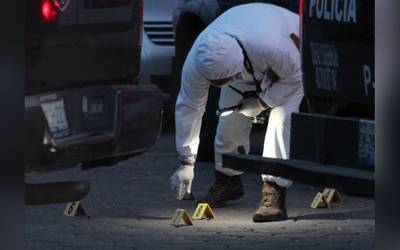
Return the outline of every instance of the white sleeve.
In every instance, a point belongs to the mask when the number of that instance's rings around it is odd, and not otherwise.
[[[292,41],[285,38],[281,39],[280,48],[271,51],[268,55],[268,62],[272,70],[276,73],[279,78],[276,82],[272,83],[269,80],[265,75],[261,85],[263,91],[260,95],[260,97],[269,107],[275,107],[283,104],[298,91],[299,88],[302,88],[302,75],[300,59],[300,53],[294,45]]]
[[[181,88],[177,99],[175,113],[176,139],[176,148],[179,155],[179,160],[183,163],[194,164],[197,153],[199,142],[199,138],[203,113],[204,113],[208,97],[208,93],[209,85],[207,81],[201,77],[189,67],[184,67],[181,82]]]

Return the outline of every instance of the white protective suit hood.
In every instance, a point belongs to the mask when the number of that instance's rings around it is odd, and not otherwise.
[[[213,32],[208,34],[198,46],[195,55],[195,66],[203,77],[210,80],[225,79],[243,71],[243,60],[244,58],[242,50],[235,38],[226,34],[221,34]]]
[[[254,3],[235,6],[226,11],[211,23],[197,38],[188,54],[182,70],[180,91],[177,99],[175,112],[176,126],[176,146],[179,157],[180,163],[195,164],[198,150],[203,115],[206,108],[210,86],[210,80],[221,80],[241,72],[242,76],[243,87],[242,91],[255,90],[255,85],[251,76],[244,68],[243,59],[243,53],[235,38],[243,45],[252,64],[254,71],[254,75],[261,83],[262,92],[258,96],[269,106],[275,110],[271,116],[268,124],[269,132],[263,149],[268,149],[263,156],[271,158],[290,158],[290,132],[290,113],[297,110],[298,106],[297,100],[301,100],[303,93],[301,63],[300,53],[290,38],[291,32],[299,36],[299,16],[283,8],[270,4]],[[222,166],[222,153],[236,152],[238,145],[247,145],[249,131],[239,130],[250,128],[247,117],[235,113],[224,118],[228,122],[220,121],[223,134],[217,127],[217,135],[223,135],[216,138],[216,166]],[[242,97],[234,92],[225,84],[221,89],[221,97],[227,92],[228,98],[220,98],[218,103],[220,108],[236,105]],[[280,77],[273,85],[265,73],[270,68]],[[233,121],[227,119],[236,114],[243,122],[242,126],[237,120]]]

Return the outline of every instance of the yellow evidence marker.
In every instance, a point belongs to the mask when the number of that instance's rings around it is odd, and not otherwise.
[[[174,227],[182,226],[193,225],[192,219],[191,218],[188,213],[185,209],[177,209],[172,219],[172,225],[176,226]]]
[[[323,207],[320,205],[324,205],[327,208],[331,208],[331,207],[325,196],[320,192],[318,192],[316,196],[314,198],[310,206],[310,207],[315,209],[318,208]]]
[[[323,192],[323,194],[328,202],[329,203],[341,202],[342,201],[342,197],[341,196],[337,190],[332,188],[325,188]]]
[[[204,218],[205,217],[208,219],[214,219],[215,217],[215,215],[208,203],[199,203],[192,217],[193,220],[200,220]]]
[[[89,218],[85,209],[81,201],[74,201],[76,202],[72,202],[68,203],[64,211],[64,215],[67,216],[71,217],[80,216],[86,216]]]

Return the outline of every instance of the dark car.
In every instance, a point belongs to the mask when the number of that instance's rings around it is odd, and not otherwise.
[[[141,85],[138,80],[143,22],[143,0],[26,0],[26,83],[25,88],[26,172],[40,172],[81,165],[83,169],[113,164],[130,156],[142,153],[151,147],[159,137],[162,120],[161,92],[153,85]]]

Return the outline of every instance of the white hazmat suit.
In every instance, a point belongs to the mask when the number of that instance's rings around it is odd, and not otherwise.
[[[260,99],[271,108],[264,144],[263,157],[289,159],[290,127],[290,114],[297,111],[303,96],[302,76],[299,50],[291,39],[290,34],[299,35],[299,16],[283,8],[269,4],[253,3],[234,7],[221,15],[200,34],[189,53],[183,67],[180,92],[176,104],[176,145],[182,165],[188,164],[193,166],[197,154],[201,124],[207,101],[210,79],[222,79],[231,77],[240,73],[240,77],[235,77],[235,81],[225,84],[222,88],[219,103],[220,108],[236,105],[241,101],[242,96],[230,89],[228,84],[242,90],[256,90],[256,85],[252,76],[246,69],[243,62],[244,58],[242,49],[238,42],[243,46],[254,69],[254,76],[261,85],[262,92],[258,94]],[[221,154],[229,152],[236,152],[238,146],[243,146],[248,154],[249,150],[249,136],[252,124],[250,118],[238,112],[234,112],[230,115],[219,117],[219,121],[215,141],[215,169],[229,176],[242,174],[232,169],[223,168]],[[287,187],[291,186],[291,181],[279,177],[269,176],[263,176],[263,180],[275,182],[280,186]],[[279,79],[273,83],[267,76],[268,69],[275,72]],[[190,192],[191,181],[187,191]]]

